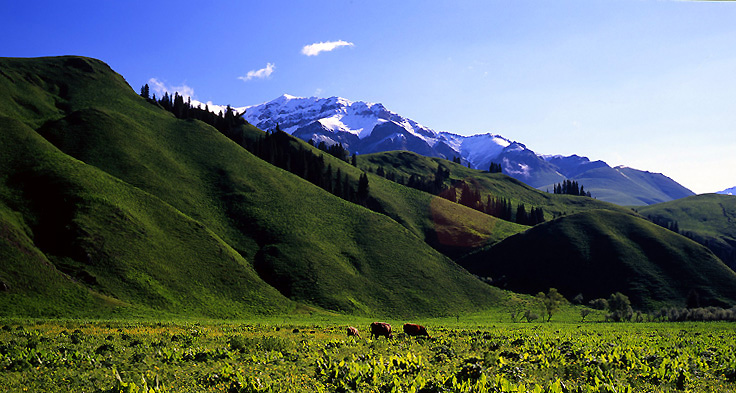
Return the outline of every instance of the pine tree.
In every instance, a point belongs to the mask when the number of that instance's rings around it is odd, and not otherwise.
[[[529,220],[526,211],[525,205],[522,203],[517,206],[516,217],[516,222],[519,224],[523,225],[527,225]]]
[[[369,192],[369,183],[368,178],[366,173],[362,173],[359,179],[357,194],[358,202],[364,204],[367,200]]]
[[[344,178],[342,183],[343,185],[343,198],[349,201],[353,201],[353,190],[351,186],[349,180],[347,172],[345,175],[344,173]]]
[[[147,83],[142,86],[140,95],[144,98],[146,99],[150,99],[150,88],[148,84]]]
[[[344,198],[343,191],[344,193],[342,182],[342,175],[341,170],[339,167],[336,172],[335,179],[334,190],[334,194],[339,197]]]

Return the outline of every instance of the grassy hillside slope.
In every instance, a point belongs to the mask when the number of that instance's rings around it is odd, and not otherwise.
[[[151,314],[153,310],[174,314],[231,317],[261,313],[284,312],[293,307],[288,300],[260,279],[251,265],[212,232],[159,199],[60,152],[24,123],[0,116],[0,145],[5,146],[0,153],[0,216],[3,240],[0,244],[3,267],[0,271],[1,278],[8,290],[0,294],[0,314],[17,316],[79,316],[140,313]]]
[[[650,216],[654,219],[663,222],[677,222],[680,231],[709,248],[725,263],[736,271],[736,197],[730,195],[704,194],[644,207],[636,209],[644,216]]]
[[[312,185],[253,156],[212,128],[200,122],[179,120],[136,95],[121,78],[101,62],[85,58],[67,57],[40,59],[2,59],[1,86],[9,95],[0,100],[0,114],[14,117],[33,127],[62,151],[119,179],[197,223],[208,233],[220,239],[251,264],[260,277],[291,299],[333,310],[366,314],[375,313],[399,315],[441,314],[491,305],[504,295],[487,287],[427,245],[417,236],[391,219],[335,197]],[[151,255],[151,259],[163,265],[176,263],[177,259]],[[90,215],[101,221],[109,218],[109,212],[92,211]],[[182,242],[169,226],[160,231]],[[137,263],[124,255],[118,257],[120,264]],[[85,258],[73,257],[73,264],[87,266]],[[112,242],[112,229],[109,236],[102,235],[102,242]],[[165,215],[160,207],[155,207],[155,213]],[[139,205],[152,204],[144,199]],[[89,183],[88,187],[106,187]],[[101,284],[100,291],[110,289]]]
[[[684,237],[662,228],[636,215],[604,210],[595,210],[563,217],[537,226],[521,234],[510,237],[494,246],[477,252],[458,262],[476,275],[492,277],[495,284],[516,291],[534,293],[554,287],[569,299],[581,293],[586,300],[607,296],[617,291],[628,295],[636,307],[651,309],[666,304],[685,305],[689,293],[695,289],[703,305],[731,306],[736,303],[736,275],[706,248]]]
[[[529,227],[505,221],[422,191],[404,186],[374,174],[368,173],[369,183],[369,196],[366,206],[372,210],[389,216],[436,249],[452,258],[463,255],[474,248],[494,243],[514,234],[525,230]],[[305,151],[314,156],[322,157],[325,166],[329,166],[333,174],[340,173],[341,177],[346,176],[353,185],[357,185],[359,177],[365,172],[347,162],[325,153],[300,139],[284,133],[270,135],[271,140],[290,151],[295,156],[300,156],[296,152]],[[242,137],[232,138],[236,140],[247,139],[251,140],[265,136],[263,131],[245,128],[242,132]]]
[[[637,206],[648,205],[672,200],[674,198],[682,198],[693,195],[691,191],[685,188],[661,174],[646,172],[624,167],[603,167],[592,169],[572,178],[572,179],[583,185],[594,197],[624,206]]]
[[[550,219],[554,216],[573,213],[595,209],[607,209],[626,213],[626,208],[591,198],[565,195],[557,195],[536,189],[506,175],[471,169],[459,164],[442,159],[421,156],[415,153],[404,151],[392,151],[358,156],[358,167],[365,169],[370,169],[374,171],[379,167],[383,167],[386,172],[390,171],[405,177],[413,175],[421,176],[426,179],[434,176],[439,164],[450,170],[450,181],[463,180],[470,184],[481,192],[481,199],[485,201],[486,196],[501,197],[509,199],[513,204],[523,203],[529,207],[543,207],[546,219]]]

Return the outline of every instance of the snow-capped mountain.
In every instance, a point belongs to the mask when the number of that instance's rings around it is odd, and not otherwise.
[[[463,163],[478,169],[488,169],[492,162],[501,164],[504,173],[539,189],[552,189],[553,185],[567,179],[583,181],[584,187],[600,199],[627,205],[636,205],[658,203],[695,194],[666,176],[622,167],[612,168],[603,161],[594,161],[576,155],[568,156],[540,156],[523,144],[494,134],[483,134],[464,136],[446,132],[438,132],[389,110],[379,103],[354,102],[340,97],[321,98],[315,97],[304,98],[285,94],[272,101],[258,105],[235,109],[239,111],[245,110],[244,119],[263,130],[275,130],[277,126],[282,130],[304,140],[312,140],[316,143],[323,142],[329,145],[339,143],[351,152],[364,154],[395,150],[406,150],[430,157],[438,157],[450,160],[459,157]]]
[[[721,191],[717,192],[717,194],[730,195],[736,195],[736,187],[734,187]]]
[[[314,97],[306,98],[284,95],[274,100],[260,105],[246,107],[244,119],[264,130],[274,130],[278,124],[280,129],[302,139],[331,144],[340,143],[351,152],[362,154],[394,150],[408,150],[427,156],[444,158],[450,160],[458,156],[463,163],[479,169],[487,169],[492,161],[501,163],[505,173],[533,185],[541,183],[546,184],[565,179],[533,152],[520,143],[509,140],[499,135],[487,134],[463,136],[446,132],[438,132],[389,110],[379,103],[354,102],[340,97],[320,98]]]

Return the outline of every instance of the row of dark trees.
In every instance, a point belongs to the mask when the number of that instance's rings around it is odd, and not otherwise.
[[[466,181],[457,181],[449,187],[445,183],[450,177],[450,170],[439,164],[433,177],[425,177],[413,174],[408,177],[402,176],[390,171],[385,170],[382,165],[376,168],[375,174],[400,184],[439,196],[452,202],[461,204],[489,215],[508,221],[531,226],[544,222],[544,213],[542,207],[533,207],[528,211],[525,204],[521,203],[514,207],[507,198],[494,197],[488,194],[484,203],[480,192],[477,188],[471,187]]]
[[[514,209],[509,199],[487,195],[485,203],[482,201],[480,191],[476,188],[472,188],[468,183],[463,181],[457,184],[441,195],[447,199],[490,215],[504,220],[532,226],[544,222],[544,213],[542,207],[531,207],[528,211],[524,203],[519,203]],[[457,191],[458,187],[460,192],[459,199],[457,196]]]
[[[490,166],[489,167],[489,172],[492,173],[503,173],[503,169],[501,164],[499,163],[491,162]]]
[[[501,164],[499,163],[491,162],[489,168],[489,172],[492,173],[503,173],[503,169]],[[462,164],[462,160],[460,157],[454,156],[452,160],[453,162],[458,164]],[[468,167],[470,167],[470,163],[468,161]]]
[[[669,219],[664,217],[647,215],[644,217],[651,222],[661,227],[669,230],[684,236],[710,249],[712,245],[705,239],[700,238],[691,232],[680,229],[678,221]],[[638,212],[635,208],[634,211]]]
[[[450,170],[441,165],[439,165],[433,177],[426,177],[415,174],[409,176],[405,176],[396,173],[390,170],[386,170],[383,166],[378,166],[374,172],[373,168],[367,168],[368,172],[372,172],[389,180],[403,185],[436,195],[442,195],[448,188],[446,181],[450,175]]]
[[[579,196],[583,196],[592,197],[591,193],[585,191],[583,186],[576,181],[566,180],[562,182],[554,185],[554,194],[558,194]]]
[[[190,96],[186,100],[177,92],[170,96],[167,91],[161,98],[157,98],[155,94],[150,95],[150,87],[146,83],[141,89],[141,96],[150,102],[172,113],[179,119],[190,119],[202,121],[212,126],[226,135],[231,134],[233,130],[242,125],[248,124],[242,117],[245,112],[238,114],[228,105],[224,113],[221,111],[218,113],[211,111],[207,105],[203,108],[199,105],[193,107]]]
[[[646,218],[653,223],[659,226],[677,233],[683,234],[680,231],[678,222],[675,220],[670,220],[662,217],[656,216],[647,215]]]
[[[362,205],[366,205],[369,195],[369,181],[366,173],[361,174],[356,185],[339,167],[334,171],[331,164],[326,165],[323,154],[317,155],[312,151],[290,143],[292,137],[279,129],[273,132],[266,132],[264,137],[253,140],[247,140],[244,147],[253,154],[270,163],[292,173],[345,200]],[[330,155],[334,153],[347,162],[349,155],[346,150],[332,149]]]
[[[477,188],[471,187],[466,181],[457,181],[448,187],[445,181],[450,178],[450,170],[439,164],[433,177],[425,177],[414,174],[407,177],[399,175],[380,166],[375,170],[376,174],[394,182],[439,196],[453,202],[458,203],[492,216],[508,221],[531,226],[544,222],[544,213],[542,207],[532,207],[528,211],[525,204],[521,203],[514,207],[508,199],[499,197],[494,197],[488,194],[484,202],[480,192]]]
[[[320,150],[325,152],[346,162],[349,163],[351,162],[351,157],[349,151],[343,147],[342,143],[333,144],[328,146],[324,141],[320,142],[315,146],[314,142],[311,138],[308,142],[309,144],[316,147]],[[357,159],[355,153],[352,156],[352,165],[357,167],[356,161]],[[277,130],[280,131],[278,124],[277,125]]]
[[[736,321],[736,307],[729,308],[713,307],[703,307],[691,303],[691,293],[688,297],[688,308],[667,307],[648,313],[633,310],[629,297],[617,291],[607,299],[601,298],[591,300],[588,304],[589,308],[584,307],[580,309],[582,321],[595,309],[609,311],[605,316],[607,321],[622,322],[653,322],[714,321]],[[547,322],[551,319],[553,313],[559,310],[561,305],[568,302],[555,288],[550,288],[549,293],[540,292],[535,296],[542,304],[547,315]],[[517,308],[511,310],[511,318],[514,323],[522,319],[522,309]],[[539,318],[538,314],[528,309],[523,315],[527,322],[531,322]],[[581,305],[583,304],[582,295],[577,295],[571,303]]]

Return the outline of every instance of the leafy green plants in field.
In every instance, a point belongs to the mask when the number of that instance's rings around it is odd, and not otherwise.
[[[222,324],[115,322],[4,322],[0,335],[0,385],[7,391],[172,392],[184,391],[275,392],[594,392],[683,391],[729,392],[736,389],[736,352],[733,347],[736,337],[731,325],[725,323],[637,324],[513,324],[464,326],[431,326],[432,338],[413,338],[400,333],[393,340],[348,337],[342,324]],[[367,333],[367,325],[360,329]]]

